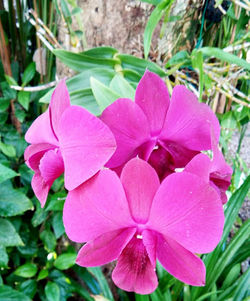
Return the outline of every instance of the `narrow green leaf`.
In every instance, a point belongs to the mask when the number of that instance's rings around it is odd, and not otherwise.
[[[55,260],[54,265],[54,266],[60,270],[65,270],[71,267],[75,264],[76,256],[78,256],[74,253],[66,253],[61,255]]]
[[[169,68],[178,64],[183,64],[189,61],[190,61],[190,56],[188,52],[183,50],[184,51],[180,51],[173,56],[173,57],[168,60],[168,62],[167,62],[165,67],[168,68]]]
[[[149,54],[152,37],[154,31],[157,25],[161,19],[165,11],[168,7],[168,6],[172,4],[173,0],[163,0],[157,5],[151,14],[146,26],[144,33],[144,56],[147,60]]]
[[[113,295],[110,289],[106,279],[102,272],[100,267],[90,267],[92,268],[87,268],[87,269],[97,280],[100,286],[104,296],[105,297],[109,300],[114,301]]]
[[[226,276],[226,277],[223,282],[221,289],[222,287],[222,291],[223,290],[227,288],[233,284],[234,282],[238,277],[240,273],[241,269],[241,264],[237,263],[239,264],[235,264]]]
[[[18,101],[27,111],[29,108],[30,96],[30,92],[25,91],[22,91],[18,92]]]
[[[6,219],[0,218],[0,245],[7,247],[8,246],[22,246],[23,244],[23,243],[20,237],[16,231],[14,227],[11,223],[11,222]]]
[[[5,285],[1,285],[0,288],[0,300],[7,301],[31,301],[31,299],[27,296],[21,292],[15,290],[10,287]]]
[[[150,301],[150,299],[148,295],[145,295],[135,294],[135,300],[138,301]]]
[[[9,168],[4,165],[3,166],[0,162],[0,183],[4,182],[5,181],[14,177],[18,176],[18,174],[16,172]],[[1,195],[0,197],[1,199]]]
[[[36,70],[36,67],[35,62],[31,62],[27,67],[24,72],[22,78],[22,86],[24,86],[28,84],[33,78],[35,74]]]
[[[134,100],[135,94],[135,89],[131,87],[131,86],[124,78],[124,77],[118,74],[116,75],[115,75],[110,84],[110,88],[118,94],[123,98],[130,98],[130,99]]]
[[[37,266],[35,264],[31,263],[27,263],[17,268],[14,272],[15,275],[25,278],[30,278],[34,276],[37,272]]]
[[[60,291],[59,287],[56,283],[52,282],[48,282],[45,287],[45,294],[48,301],[60,301]]]
[[[105,47],[96,47],[88,50],[81,53],[82,54],[96,58],[113,58],[116,53],[118,53],[118,50],[112,47],[108,47],[104,46]]]
[[[249,63],[245,60],[238,57],[237,56],[230,53],[226,52],[221,49],[214,47],[204,47],[199,49],[203,54],[210,57],[214,57],[222,61],[227,62],[231,64],[235,64],[245,69],[250,70],[250,63]]]
[[[105,58],[101,58],[89,56],[85,54],[74,53],[67,51],[59,49],[53,51],[54,54],[65,64],[72,69],[79,72],[90,69],[91,68],[100,68],[101,66],[107,68],[111,68],[113,69],[116,64],[119,64],[119,61],[116,59]]]
[[[246,272],[241,276],[240,280],[237,285],[236,291],[234,293],[233,297],[233,301],[240,301],[244,300],[245,297],[249,297],[250,289],[250,268],[248,268]]]
[[[192,52],[191,59],[193,68],[198,70],[199,74],[199,99],[200,103],[202,101],[202,97],[204,82],[203,64],[203,56],[202,52],[198,51],[196,49]]]
[[[121,64],[123,69],[131,69],[137,72],[142,76],[146,70],[147,69],[161,76],[161,77],[166,76],[166,73],[156,64],[150,61],[144,60],[146,59],[141,59],[131,55],[123,54],[117,54],[116,56],[119,60],[120,58]]]
[[[108,106],[112,103],[119,98],[119,95],[106,86],[104,85],[99,81],[92,77],[91,77],[90,81],[91,83],[91,87],[96,100],[99,106],[101,111],[102,111]]]

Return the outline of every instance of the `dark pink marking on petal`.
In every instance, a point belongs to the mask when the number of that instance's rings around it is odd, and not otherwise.
[[[118,259],[117,265],[112,274],[112,278],[115,284],[120,288],[127,291],[133,291],[139,294],[149,294],[153,292],[156,288],[158,284],[157,277],[153,267],[149,258],[145,247],[141,239],[133,237],[125,248],[122,252]]]

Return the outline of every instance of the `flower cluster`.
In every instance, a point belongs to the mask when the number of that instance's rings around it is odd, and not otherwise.
[[[168,272],[185,283],[196,286],[205,285],[205,266],[197,254],[211,252],[217,245],[222,235],[224,220],[223,205],[227,201],[225,192],[230,184],[232,170],[226,163],[218,146],[220,128],[217,118],[207,105],[198,102],[197,98],[183,86],[176,86],[173,90],[171,101],[164,82],[160,77],[146,70],[136,90],[135,100],[121,98],[116,101],[104,110],[100,118],[95,117],[83,108],[71,105],[65,82],[61,81],[54,92],[48,110],[35,120],[26,134],[26,141],[32,144],[26,149],[25,158],[27,165],[35,171],[32,181],[32,187],[42,206],[45,204],[49,190],[54,180],[64,172],[65,188],[69,191],[64,205],[63,219],[67,235],[73,241],[81,243],[86,242],[79,252],[76,262],[83,267],[99,266],[117,259],[117,264],[112,275],[114,283],[122,289],[143,294],[148,294],[154,291],[158,284],[155,268],[157,259]],[[203,152],[208,150],[212,151],[212,160]]]

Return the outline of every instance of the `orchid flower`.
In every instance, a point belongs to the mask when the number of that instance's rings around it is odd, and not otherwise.
[[[207,150],[211,149],[210,136],[210,126],[214,126],[216,140],[218,141],[220,133],[220,128],[219,123],[215,115],[207,105],[203,103],[199,103],[195,95],[184,86],[176,86],[173,90],[171,102],[164,81],[156,74],[146,71],[138,85],[135,96],[135,103],[130,99],[121,98],[117,100],[105,109],[102,114],[101,118],[109,127],[115,136],[117,144],[117,150],[106,165],[108,168],[116,168],[121,166],[129,160],[137,155],[141,158],[149,162],[156,170],[161,179],[178,168],[182,168],[197,154],[202,150]]]
[[[231,183],[231,178],[233,171],[231,167],[227,164],[222,153],[218,147],[212,129],[211,130],[211,140],[213,157],[211,161],[208,156],[202,153],[199,154],[192,159],[185,167],[185,171],[193,173],[201,177],[208,183],[217,191],[220,196],[223,205],[227,202],[226,190],[227,190]]]
[[[66,189],[71,190],[75,188],[98,172],[103,165],[107,162],[114,152],[116,147],[115,140],[112,133],[104,123],[86,110],[80,107],[70,105],[70,99],[65,81],[63,79],[54,90],[48,110],[36,119],[28,130],[25,136],[26,141],[31,144],[25,151],[25,159],[28,166],[35,171],[32,181],[32,187],[43,208],[45,204],[49,190],[55,179],[65,172],[65,185]]]
[[[88,181],[68,193],[63,212],[63,219],[66,232],[71,240],[79,243],[88,242],[80,249],[75,263],[85,267],[99,266],[117,259],[117,264],[112,274],[113,281],[120,288],[127,291],[133,291],[140,294],[148,294],[154,291],[158,284],[155,268],[157,259],[168,272],[185,283],[196,286],[203,286],[205,282],[205,266],[200,258],[195,254],[211,252],[217,245],[222,235],[224,220],[223,209],[218,195],[214,189],[201,178],[196,175],[186,172],[171,174],[160,183],[157,173],[148,163],[138,158],[134,158],[125,165],[119,178],[114,171],[106,169],[102,170]]]

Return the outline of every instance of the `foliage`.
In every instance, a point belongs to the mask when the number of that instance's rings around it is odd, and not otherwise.
[[[241,264],[249,254],[249,220],[243,223],[238,217],[238,212],[242,205],[249,189],[250,181],[246,164],[239,155],[242,142],[249,119],[249,98],[248,100],[249,65],[246,61],[246,50],[244,44],[250,38],[245,28],[247,16],[246,11],[233,3],[219,24],[213,24],[205,30],[202,25],[202,43],[190,53],[185,50],[175,53],[167,63],[158,64],[126,54],[120,54],[116,49],[109,47],[94,48],[80,53],[71,53],[56,46],[56,42],[52,45],[53,51],[47,50],[47,71],[46,76],[39,74],[32,59],[36,37],[36,31],[25,14],[30,7],[26,6],[27,1],[16,1],[17,6],[13,8],[13,1],[9,1],[9,11],[0,5],[0,18],[7,47],[3,47],[1,38],[1,49],[8,49],[9,65],[1,59],[0,66],[0,256],[0,300],[66,300],[71,297],[77,300],[94,300],[99,294],[109,300],[116,300],[118,295],[121,300],[183,300],[246,300],[249,293],[249,270],[242,273]],[[159,288],[149,296],[133,295],[111,288],[102,268],[82,268],[74,264],[78,247],[70,243],[66,237],[62,221],[62,210],[66,194],[61,177],[53,185],[46,207],[42,209],[33,194],[30,185],[32,174],[25,164],[23,156],[27,144],[24,139],[24,134],[32,121],[45,109],[52,92],[45,90],[35,92],[14,90],[9,86],[17,86],[25,88],[53,80],[55,72],[55,56],[78,74],[66,80],[72,104],[81,105],[97,116],[109,104],[119,97],[133,98],[137,84],[146,68],[165,78],[169,88],[178,83],[184,83],[191,89],[195,91],[201,100],[210,100],[220,93],[226,96],[226,103],[219,117],[222,126],[221,143],[226,154],[234,129],[240,129],[240,138],[236,155],[233,159],[234,171],[232,184],[229,191],[230,199],[225,208],[226,222],[222,241],[212,253],[203,256],[207,269],[207,285],[202,288],[190,287],[178,281],[170,275],[158,264]],[[80,25],[79,12],[76,1],[52,1],[46,0],[33,7],[39,17],[55,36],[57,30],[55,21],[60,16],[65,19],[73,44],[78,39],[86,46],[83,29],[75,32],[71,28],[72,18],[77,17]],[[151,1],[146,1],[155,6],[145,30],[144,41],[145,59],[148,55],[153,31],[162,17],[167,23],[173,1]],[[199,75],[199,82],[192,76],[192,72]],[[37,49],[42,43],[37,38]],[[231,228],[235,234],[231,239]],[[13,20],[16,16],[19,26]],[[235,35],[232,41],[232,31]]]

